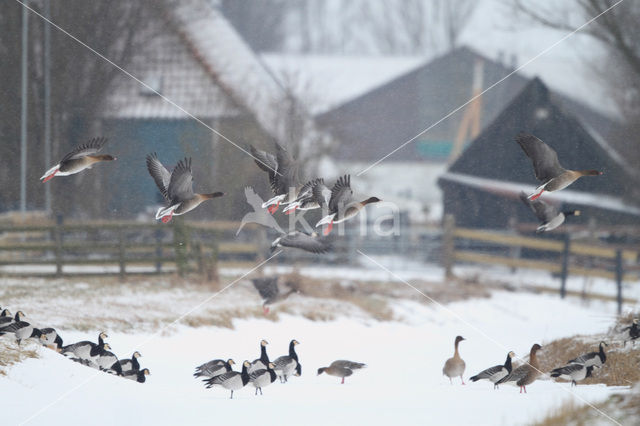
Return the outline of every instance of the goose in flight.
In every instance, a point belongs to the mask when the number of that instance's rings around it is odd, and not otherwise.
[[[280,143],[276,143],[276,155],[254,148],[256,147],[250,146],[251,153],[256,163],[260,169],[268,173],[269,181],[274,197],[263,203],[261,208],[267,208],[270,214],[274,214],[278,209],[281,204],[287,204],[296,199],[299,190],[298,165],[291,155]]]
[[[581,214],[580,210],[574,210],[560,211],[553,206],[541,200],[537,199],[533,200],[528,198],[527,194],[521,191],[520,196],[521,201],[531,209],[541,223],[536,230],[537,233],[549,231],[557,228],[564,223],[566,218],[573,215],[578,216]]]
[[[106,154],[98,154],[108,140],[103,137],[97,137],[91,139],[87,142],[76,147],[62,158],[59,163],[49,169],[40,179],[44,183],[56,176],[65,176],[75,174],[92,167],[95,163],[106,161],[115,161],[116,157]]]

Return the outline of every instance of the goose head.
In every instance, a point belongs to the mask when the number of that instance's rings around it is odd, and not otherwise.
[[[267,341],[263,339],[260,343],[262,347],[264,347],[269,344],[268,343]]]
[[[236,364],[234,360],[232,359],[228,359],[227,362],[230,365],[234,365]]]
[[[322,368],[318,368],[317,373],[317,375],[319,375],[323,373],[326,369],[326,367],[320,367]]]
[[[362,205],[373,204],[371,203],[381,202],[382,200],[376,197],[371,197],[361,202]]]
[[[514,358],[516,356],[515,352],[511,351],[508,354],[508,355],[510,358]]]
[[[455,339],[455,343],[457,344],[462,341],[466,340],[465,338],[461,336],[457,336]]]
[[[141,354],[137,351],[135,351],[132,356],[133,358],[137,358],[141,357]]]
[[[150,370],[148,368],[144,368],[142,371],[144,375],[150,375]]]
[[[269,362],[268,364],[268,368],[271,369],[275,369],[275,364],[273,362]]]

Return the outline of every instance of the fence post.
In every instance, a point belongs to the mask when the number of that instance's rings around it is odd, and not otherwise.
[[[564,233],[564,243],[562,259],[561,281],[560,296],[564,299],[566,295],[566,283],[568,276],[568,267],[570,247],[570,237],[569,233]]]
[[[211,255],[209,259],[207,271],[207,277],[208,281],[212,281],[219,282],[218,269],[218,261],[219,245],[220,233],[221,232],[217,231],[213,234],[214,238],[211,247]]]
[[[54,229],[54,236],[55,248],[54,252],[56,269],[56,277],[62,277],[63,255],[63,232],[62,228],[63,224],[63,215],[56,215],[56,225]]]
[[[619,248],[616,252],[616,273],[617,295],[617,312],[619,316],[622,311],[623,297],[622,293],[623,269],[623,265],[622,252]]]
[[[155,251],[156,261],[155,265],[156,273],[161,273],[162,269],[162,240],[163,232],[161,228],[157,228],[154,233],[155,241]]]
[[[444,227],[442,239],[442,261],[445,271],[445,278],[450,278],[454,276],[452,270],[454,263],[454,239],[455,219],[453,215],[447,214],[444,219]]]
[[[124,229],[121,227],[119,227],[117,232],[118,238],[118,252],[119,274],[119,278],[121,282],[125,281],[126,272],[126,268],[125,261],[126,263],[125,250],[125,246]]]

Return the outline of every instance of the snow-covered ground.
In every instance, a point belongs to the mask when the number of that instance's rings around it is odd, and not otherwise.
[[[488,382],[450,385],[441,372],[444,361],[453,354],[453,338],[459,333],[468,339],[461,343],[461,354],[467,364],[465,379],[482,369],[502,362],[510,349],[524,357],[533,343],[542,343],[556,338],[578,334],[606,332],[616,307],[610,302],[587,307],[553,296],[497,291],[490,298],[472,299],[441,306],[403,299],[390,302],[398,321],[381,322],[343,315],[332,321],[320,322],[289,315],[280,315],[280,321],[257,319],[234,320],[234,328],[174,326],[157,334],[148,331],[112,332],[108,340],[116,354],[126,358],[135,350],[142,352],[141,364],[152,371],[146,384],[139,384],[86,368],[44,348],[39,349],[40,358],[28,360],[10,367],[7,378],[0,376],[2,424],[165,424],[400,424],[452,424],[513,425],[530,423],[568,399],[579,403],[601,400],[615,390],[598,385],[570,389],[568,384],[539,381],[530,386],[526,395],[519,394],[517,388],[505,386],[495,392]],[[234,400],[228,400],[229,392],[219,388],[207,390],[192,375],[194,366],[213,358],[232,357],[238,362],[259,357],[258,343],[263,337],[269,341],[268,353],[273,358],[286,353],[289,340],[295,338],[301,342],[297,347],[303,369],[302,377],[292,379],[286,384],[275,383],[264,389],[264,395],[255,397],[250,387],[237,391]],[[349,377],[342,386],[337,378],[324,375],[316,376],[316,369],[343,358],[367,363],[370,367]],[[99,330],[83,331],[61,330],[66,342],[95,338]],[[40,313],[39,320],[46,319],[46,313]]]

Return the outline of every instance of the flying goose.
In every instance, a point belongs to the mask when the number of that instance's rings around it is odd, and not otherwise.
[[[631,325],[626,327],[622,329],[622,336],[624,341],[623,346],[624,347],[628,341],[632,341],[632,343],[635,347],[635,342],[640,336],[639,318],[634,318]]]
[[[251,154],[259,168],[268,173],[270,185],[274,195],[274,197],[263,203],[261,208],[267,208],[272,215],[276,212],[281,204],[287,204],[296,198],[298,191],[298,165],[287,150],[280,144],[276,142],[276,155],[259,150],[250,145]]]
[[[42,334],[40,338],[42,344],[49,348],[57,351],[61,351],[63,345],[63,341],[61,337],[54,328],[44,328],[40,330]]]
[[[201,377],[212,378],[219,375],[232,371],[232,365],[236,365],[233,359],[229,359],[225,361],[221,359],[215,359],[196,367],[196,372],[192,375],[195,377]]]
[[[580,356],[574,359],[568,361],[568,364],[582,364],[586,366],[593,366],[599,368],[603,366],[606,360],[606,354],[604,350],[604,346],[608,346],[607,342],[601,341],[599,345],[599,352],[591,352]]]
[[[261,396],[262,394],[262,387],[266,386],[272,383],[276,380],[277,375],[275,371],[273,370],[275,367],[274,363],[269,362],[266,364],[266,368],[262,368],[255,370],[249,374],[251,384],[256,388],[255,395],[257,395],[259,389]]]
[[[148,368],[145,368],[141,370],[133,370],[127,371],[123,373],[123,377],[128,379],[137,381],[139,383],[145,383],[147,374],[148,375],[150,375],[150,372]]]
[[[534,382],[541,374],[536,352],[542,348],[539,344],[534,344],[530,351],[530,357],[528,362],[516,368],[512,372],[495,383],[497,385],[509,382],[515,382],[520,388],[520,393],[527,393],[526,386]]]
[[[577,171],[565,169],[560,165],[556,151],[536,137],[530,134],[520,133],[515,139],[528,157],[532,160],[536,178],[543,183],[534,192],[527,197],[531,200],[536,200],[545,191],[551,192],[563,189],[570,185],[582,176],[591,176],[602,175],[602,172],[595,170],[583,170]]]
[[[123,372],[133,371],[132,370],[137,372],[140,368],[140,365],[138,359],[142,355],[137,351],[135,351],[130,359],[126,359],[120,360],[118,362]]]
[[[586,366],[582,364],[569,364],[569,365],[555,369],[550,372],[550,376],[555,378],[559,378],[571,381],[571,386],[577,386],[577,381],[581,381],[588,377],[591,377],[594,366]]]
[[[288,247],[300,249],[309,252],[317,254],[325,253],[333,249],[332,243],[325,237],[319,237],[317,233],[313,232],[309,234],[301,231],[292,231],[275,239],[271,245],[271,252],[273,252],[279,247]]]
[[[354,362],[346,360],[337,360],[332,362],[329,367],[322,367],[317,370],[317,375],[324,373],[342,378],[341,384],[344,384],[345,377],[351,376],[354,370],[365,368],[366,364],[362,363]]]
[[[486,369],[474,376],[470,377],[471,381],[475,382],[479,380],[487,379],[493,383],[494,383],[494,389],[498,388],[496,382],[511,373],[512,369],[512,358],[515,357],[515,353],[512,351],[510,351],[507,356],[505,363],[502,365],[497,365]]]
[[[248,370],[249,374],[260,369],[266,369],[270,361],[266,351],[266,345],[268,345],[267,341],[263,339],[260,343],[260,350],[261,352],[260,357],[252,362]]]
[[[329,226],[324,230],[324,235],[328,235],[331,231],[334,223],[341,223],[355,216],[368,204],[382,201],[376,197],[371,197],[359,202],[355,201],[353,197],[353,192],[350,186],[350,175],[347,174],[339,178],[331,190],[331,196],[328,203],[328,214],[317,223],[316,227],[327,224]]]
[[[46,183],[55,176],[65,176],[75,174],[92,167],[96,163],[104,161],[112,161],[117,159],[114,156],[105,154],[98,154],[108,140],[103,137],[97,137],[91,139],[87,142],[76,147],[70,152],[64,156],[60,162],[51,168],[39,179]]]
[[[581,212],[577,210],[558,211],[555,207],[541,200],[530,200],[524,192],[520,192],[520,197],[521,201],[530,208],[539,220],[541,222],[535,232],[539,233],[552,230],[562,225],[567,217],[572,215],[579,216]]]
[[[68,345],[62,348],[62,354],[68,357],[73,358],[77,358],[83,360],[87,360],[92,361],[98,356],[99,352],[98,348],[104,344],[104,340],[109,336],[105,333],[101,332],[98,337],[98,344],[88,341],[83,341]]]
[[[250,378],[249,374],[247,370],[250,365],[249,361],[245,360],[241,372],[231,371],[203,381],[207,383],[206,388],[208,389],[216,385],[219,385],[231,391],[230,399],[232,399],[234,390],[242,389],[249,382]]]
[[[273,362],[275,366],[274,370],[278,373],[281,383],[287,382],[287,378],[295,371],[298,364],[298,356],[295,350],[295,346],[300,343],[295,339],[290,341],[289,348],[289,354],[279,357]]]
[[[0,328],[0,336],[7,334],[13,334],[19,346],[23,340],[30,338],[40,338],[42,333],[38,328],[36,328],[31,324],[25,321],[23,321],[24,315],[22,311],[18,311],[15,316],[14,321],[10,324]]]
[[[458,347],[460,342],[466,339],[461,336],[456,336],[454,344],[454,354],[452,358],[447,359],[443,368],[443,374],[450,378],[451,385],[452,383],[452,378],[459,376],[463,385],[465,384],[462,376],[465,370],[466,365],[464,361],[460,356]]]
[[[251,280],[255,288],[259,293],[263,301],[263,311],[264,315],[269,314],[270,306],[289,297],[293,293],[297,292],[297,290],[288,285],[289,289],[285,292],[281,292],[278,284],[279,278],[276,276],[272,276],[268,277],[263,277],[255,278]]]
[[[156,214],[156,219],[160,219],[163,223],[167,223],[175,216],[182,215],[196,208],[204,201],[226,195],[222,192],[217,192],[205,194],[193,193],[193,180],[191,164],[191,158],[181,159],[171,173],[166,169],[158,159],[157,153],[147,155],[146,159],[147,169],[168,204],[167,208],[160,208]]]
[[[326,207],[330,201],[331,191],[325,184],[323,178],[316,178],[304,184],[299,190],[297,198],[292,202],[283,210],[285,214],[289,214],[296,210],[309,210]]]

